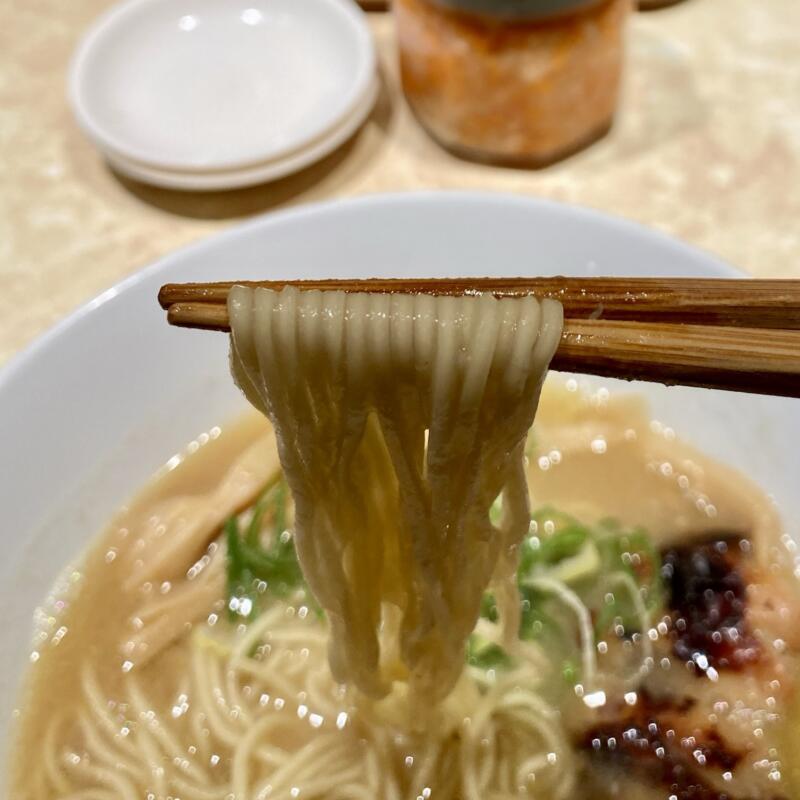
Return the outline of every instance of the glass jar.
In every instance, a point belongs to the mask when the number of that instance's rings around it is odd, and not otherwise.
[[[474,160],[529,166],[542,166],[573,153],[605,134],[610,127],[617,102],[623,58],[623,33],[632,0],[394,0],[403,88],[410,105],[420,122],[438,142],[457,154]]]

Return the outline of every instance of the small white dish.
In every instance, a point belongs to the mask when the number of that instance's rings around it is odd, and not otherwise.
[[[298,152],[332,130],[352,112],[376,75],[375,49],[362,12],[348,0],[131,0],[114,8],[93,25],[78,48],[71,67],[69,94],[77,120],[86,133],[104,152],[158,169],[201,171],[240,169]]]
[[[365,97],[349,116],[325,135],[306,148],[281,158],[248,167],[226,171],[194,172],[168,171],[132,161],[106,151],[105,155],[110,165],[118,172],[137,181],[165,188],[187,191],[215,191],[235,189],[276,180],[298,171],[325,157],[342,145],[360,128],[373,108],[379,92],[379,81],[376,77],[368,88]]]

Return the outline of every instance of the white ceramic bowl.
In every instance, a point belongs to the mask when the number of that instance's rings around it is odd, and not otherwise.
[[[273,277],[589,274],[730,276],[733,271],[710,256],[644,228],[591,211],[506,195],[432,193],[371,197],[304,207],[266,216],[168,256],[101,295],[45,335],[0,373],[0,533],[3,549],[0,561],[0,607],[6,612],[0,632],[0,718],[7,720],[26,660],[32,611],[64,564],[79,554],[117,508],[168,458],[199,433],[231,418],[246,406],[228,376],[226,336],[169,328],[155,298],[162,282]],[[654,415],[713,454],[744,469],[774,493],[790,522],[798,517],[800,406],[792,400],[640,385],[652,401]]]
[[[378,96],[380,85],[377,76],[368,86],[364,97],[348,116],[324,135],[303,149],[282,157],[249,167],[224,171],[171,171],[148,166],[111,153],[106,154],[107,160],[115,170],[135,180],[161,187],[186,191],[213,191],[234,189],[272,181],[296,172],[327,156],[354,135],[369,115]]]
[[[341,123],[364,97],[376,71],[375,49],[363,14],[351,0],[130,0],[113,8],[90,28],[76,52],[70,72],[69,95],[79,124],[104,152],[157,168],[190,171],[228,170],[259,164],[300,151]]]

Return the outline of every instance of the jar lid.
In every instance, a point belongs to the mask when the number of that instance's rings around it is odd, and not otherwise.
[[[604,0],[431,0],[437,5],[465,13],[487,18],[511,21],[543,21],[563,16],[601,4]]]

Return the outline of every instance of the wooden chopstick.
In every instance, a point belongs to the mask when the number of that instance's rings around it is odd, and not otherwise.
[[[551,369],[618,378],[792,397],[800,397],[800,281],[772,281],[705,279],[551,279],[488,279],[333,281],[258,282],[250,285],[279,289],[290,283],[306,289],[344,289],[348,291],[396,291],[459,295],[467,292],[490,291],[497,296],[519,296],[529,292],[562,300],[566,312],[561,342],[551,365]],[[231,283],[165,285],[158,296],[171,325],[221,331],[230,330],[226,300]]]
[[[650,321],[757,328],[774,328],[800,330],[800,280],[661,278],[592,278],[538,277],[531,278],[374,279],[344,279],[241,282],[242,285],[258,286],[279,290],[289,285],[304,289],[337,289],[347,291],[424,293],[454,295],[478,292],[490,292],[498,297],[518,296],[532,293],[539,297],[552,297],[562,302],[566,318]],[[232,282],[198,284],[166,284],[159,292],[159,301],[165,310],[174,304],[225,303]]]
[[[222,303],[176,303],[167,307],[167,320],[170,325],[181,327],[223,332],[229,332],[230,328],[228,310],[226,305]]]
[[[789,397],[800,397],[800,331],[625,321],[584,321],[566,320],[561,341],[550,366],[557,371],[577,372],[607,377]]]

